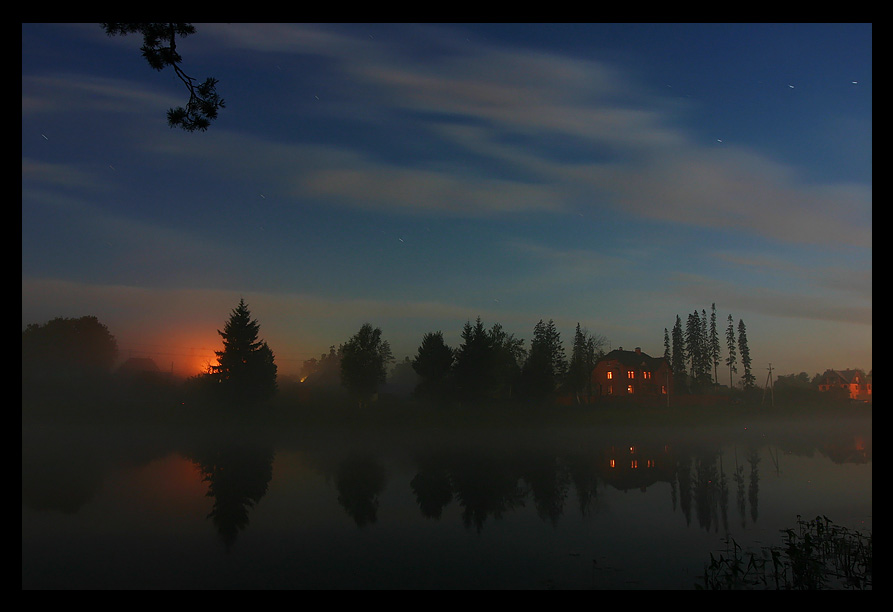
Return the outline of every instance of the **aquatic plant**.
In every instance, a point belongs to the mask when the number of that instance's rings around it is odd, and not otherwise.
[[[872,535],[838,526],[826,517],[820,516],[812,520],[803,520],[798,514],[796,529],[783,529],[783,544],[746,551],[732,538],[725,540],[726,550],[717,554],[711,553],[709,563],[705,564],[703,582],[695,585],[696,590],[736,590],[747,589],[808,590],[835,589],[870,590],[872,586]]]

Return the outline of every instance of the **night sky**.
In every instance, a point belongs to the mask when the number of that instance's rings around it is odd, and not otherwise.
[[[664,329],[715,303],[722,335],[728,315],[745,321],[757,384],[763,384],[769,362],[777,374],[871,367],[872,31],[871,24],[331,24],[197,24],[195,34],[178,42],[185,72],[200,79],[213,75],[226,105],[208,131],[191,133],[167,127],[166,110],[186,103],[187,93],[170,68],[155,72],[140,55],[141,36],[108,37],[98,24],[22,24],[22,325],[94,314],[116,336],[122,356],[151,356],[163,368],[194,374],[222,345],[217,332],[243,297],[284,374],[297,374],[302,362],[348,340],[365,321],[381,328],[397,359],[414,355],[425,332],[442,330],[448,344],[458,347],[463,324],[478,317],[529,341],[536,322],[553,318],[568,348],[577,323],[621,347],[662,355]]]

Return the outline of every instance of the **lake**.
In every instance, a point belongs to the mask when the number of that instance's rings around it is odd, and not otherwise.
[[[23,424],[22,587],[28,589],[691,589],[700,579],[711,552],[723,551],[727,537],[747,548],[782,544],[782,530],[796,527],[797,517],[826,516],[838,525],[864,532],[872,530],[871,417],[782,418],[741,415],[721,425],[660,427],[632,425],[426,428],[422,427],[290,427],[224,430],[194,435],[178,428]]]

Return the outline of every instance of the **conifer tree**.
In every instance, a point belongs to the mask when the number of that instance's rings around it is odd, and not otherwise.
[[[224,345],[223,350],[215,351],[218,363],[209,367],[209,376],[219,384],[224,397],[238,403],[270,399],[277,391],[277,368],[272,351],[265,341],[258,339],[259,325],[253,318],[243,298],[232,312],[222,331],[218,330]]]
[[[579,395],[585,391],[591,396],[591,377],[597,358],[601,355],[604,342],[604,338],[595,336],[584,329],[577,322],[572,348],[572,352],[567,371],[567,383],[570,389],[576,394],[579,402]]]
[[[685,350],[687,358],[689,377],[695,383],[699,382],[700,374],[700,367],[702,358],[700,318],[696,310],[688,315],[685,333]]]
[[[729,367],[730,381],[730,388],[734,388],[733,377],[733,373],[737,373],[737,369],[736,365],[737,361],[736,342],[735,329],[732,315],[728,314],[728,323],[725,336],[728,355],[724,363]]]
[[[493,373],[493,381],[491,392],[497,397],[507,398],[512,396],[514,387],[520,377],[521,369],[527,354],[523,346],[523,339],[517,338],[512,334],[505,331],[499,323],[495,323],[488,332],[492,349]]]
[[[450,373],[455,357],[455,351],[445,344],[442,331],[437,332],[424,334],[422,341],[412,362],[412,368],[420,378],[417,390],[419,394],[425,396],[442,395],[444,391],[443,386],[445,380]]]
[[[205,131],[217,117],[219,110],[225,107],[224,101],[216,91],[217,79],[210,77],[199,83],[181,68],[182,57],[177,50],[177,40],[195,33],[195,27],[190,23],[103,23],[102,26],[108,36],[125,35],[137,33],[143,36],[142,54],[152,69],[160,71],[167,67],[172,67],[176,75],[186,87],[190,97],[184,107],[170,108],[167,113],[168,123],[171,128],[178,127],[188,132]]]
[[[755,382],[755,378],[752,373],[751,368],[751,359],[746,334],[746,328],[743,320],[739,320],[738,327],[738,345],[741,358],[741,362],[744,369],[744,374],[742,378],[743,385],[745,389],[753,389]]]
[[[719,384],[718,375],[718,366],[720,362],[720,343],[718,335],[716,312],[716,306],[713,302],[712,307],[710,321],[710,354],[713,367],[714,377],[713,379],[716,384]]]
[[[530,348],[522,373],[525,389],[529,396],[535,399],[543,399],[556,390],[559,384],[563,381],[567,368],[564,349],[561,343],[560,335],[551,319],[547,324],[541,319],[535,326]]]
[[[462,342],[456,352],[454,370],[456,377],[457,389],[463,400],[478,400],[483,399],[492,383],[495,374],[493,366],[492,356],[494,351],[492,339],[485,328],[479,316],[474,326],[468,320],[461,331]]]
[[[686,388],[686,367],[685,340],[680,316],[678,314],[672,332],[672,347],[671,368],[675,383],[678,389]]]

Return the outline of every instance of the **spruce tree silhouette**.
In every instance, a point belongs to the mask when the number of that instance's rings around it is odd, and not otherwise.
[[[221,390],[226,399],[242,404],[267,400],[274,396],[277,390],[276,376],[277,370],[273,353],[265,341],[258,339],[259,323],[251,318],[251,314],[243,298],[232,312],[229,320],[225,323],[223,331],[217,330],[223,340],[224,349],[216,352],[218,363],[210,367],[209,375]]]

